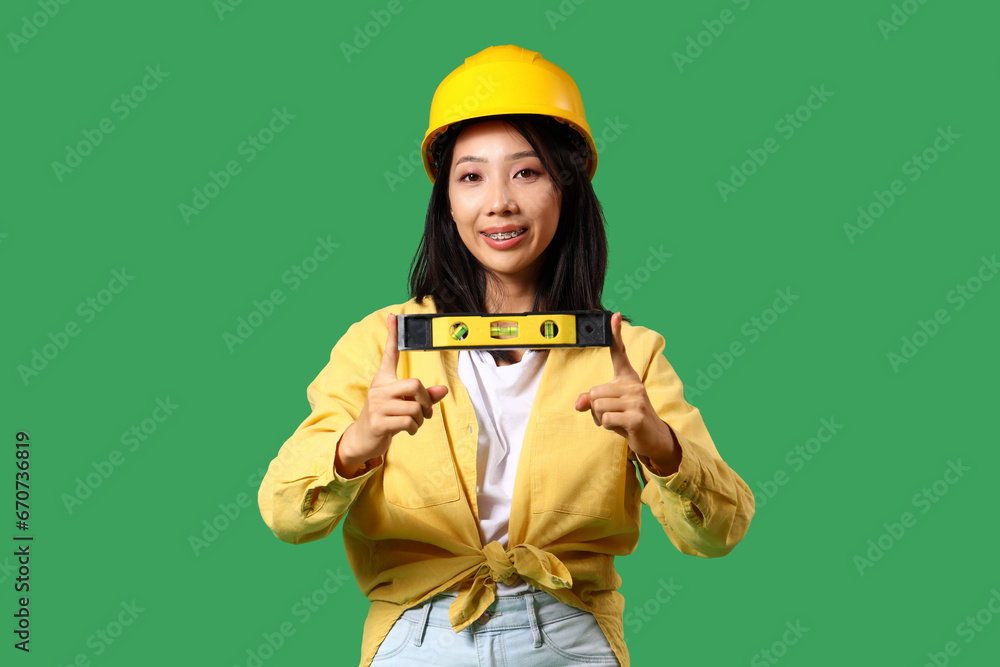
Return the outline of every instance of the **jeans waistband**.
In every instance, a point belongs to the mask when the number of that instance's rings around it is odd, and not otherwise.
[[[560,601],[545,591],[532,587],[526,591],[512,595],[498,595],[488,608],[486,614],[470,624],[467,629],[473,632],[493,631],[521,627],[534,627],[588,612],[575,608]],[[420,624],[452,628],[449,614],[450,606],[457,597],[457,593],[440,593],[429,600],[408,609],[403,613],[402,617]]]

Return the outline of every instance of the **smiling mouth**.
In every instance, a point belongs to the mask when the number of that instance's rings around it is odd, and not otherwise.
[[[519,236],[523,234],[527,231],[527,228],[524,229],[508,232],[496,234],[491,234],[481,233],[482,235],[495,240],[505,240]]]

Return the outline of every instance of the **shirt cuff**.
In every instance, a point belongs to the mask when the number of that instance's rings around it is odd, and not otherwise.
[[[320,473],[309,486],[304,500],[303,513],[307,518],[319,511],[331,496],[338,496],[337,510],[342,511],[343,502],[352,503],[369,478],[383,465],[384,457],[367,460],[362,468],[363,473],[354,477],[346,478],[336,471],[334,463],[336,454],[336,448],[340,445],[339,441],[343,433],[338,436],[337,445],[322,456],[315,463],[320,469]]]
[[[699,491],[702,485],[704,469],[703,461],[711,458],[711,454],[698,444],[674,430],[674,434],[681,451],[681,460],[677,471],[668,475],[657,474],[655,466],[645,455],[636,457],[650,482],[656,485],[661,491],[680,496],[687,518],[696,526],[704,523],[704,514],[697,506],[700,500]]]

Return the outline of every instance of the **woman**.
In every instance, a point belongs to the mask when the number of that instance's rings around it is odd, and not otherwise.
[[[435,93],[424,148],[424,163],[433,186],[423,237],[410,275],[410,301],[381,309],[352,325],[332,350],[330,362],[307,389],[312,411],[271,462],[258,496],[263,519],[280,540],[298,544],[326,537],[343,519],[346,554],[359,585],[371,602],[362,640],[361,665],[630,665],[623,634],[624,601],[612,559],[633,552],[638,539],[641,504],[647,504],[677,550],[706,558],[725,555],[744,537],[755,507],[749,487],[721,459],[697,409],[685,402],[680,381],[663,355],[664,337],[647,328],[623,324],[619,312],[611,316],[613,346],[540,349],[398,351],[395,315],[417,313],[600,310],[607,258],[603,215],[591,185],[598,158],[573,79],[535,52],[501,45],[472,56],[442,82]]]

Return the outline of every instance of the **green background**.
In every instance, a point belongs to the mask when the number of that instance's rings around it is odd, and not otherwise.
[[[710,2],[688,7],[603,2],[403,3],[394,15],[386,2],[331,4],[245,2],[222,13],[211,3],[69,2],[49,19],[36,1],[15,0],[0,7],[4,129],[0,258],[5,300],[3,336],[4,539],[31,534],[31,654],[13,650],[14,558],[0,556],[5,664],[69,665],[81,654],[94,665],[242,665],[286,621],[296,630],[264,665],[357,664],[367,602],[350,575],[339,527],[328,539],[296,548],[275,539],[256,508],[257,476],[308,412],[305,391],[348,326],[381,306],[406,301],[406,274],[421,234],[431,182],[406,160],[425,131],[433,89],[463,59],[492,44],[515,44],[538,51],[575,77],[595,134],[608,127],[594,184],[606,212],[611,252],[604,304],[665,335],[666,353],[704,417],[723,458],[753,487],[759,507],[746,538],[728,557],[709,561],[680,555],[644,508],[645,529],[635,554],[616,560],[628,611],[647,608],[648,620],[625,619],[632,664],[921,665],[955,641],[949,665],[995,665],[1000,622],[986,606],[1000,581],[996,563],[996,316],[1000,290],[987,261],[998,253],[996,198],[997,4],[982,2]],[[26,534],[13,528],[14,435],[19,429],[31,433],[31,520]],[[222,338],[277,288],[285,298],[245,342],[231,347]],[[185,220],[179,209],[234,159],[241,169],[200,214]],[[770,137],[780,148],[726,198],[717,186]],[[860,236],[844,230],[898,178],[906,189]],[[251,162],[238,146],[269,124],[275,107],[295,116]],[[52,168],[107,117],[115,128],[69,173]],[[179,406],[132,452],[121,435],[153,416],[157,398]],[[328,569],[349,577],[307,620],[294,606],[322,587]],[[940,308],[947,319],[905,364],[889,361]],[[123,119],[114,100],[142,84],[148,66],[167,74]],[[314,252],[320,237],[340,245],[298,285],[282,277]],[[66,498],[117,450],[122,458],[89,497],[67,508]],[[80,327],[35,375],[22,371],[71,322]],[[843,426],[802,465],[793,453],[816,436],[825,418]],[[341,48],[374,20],[372,13],[392,19],[348,59]],[[134,602],[142,611],[111,644],[98,639],[124,608]],[[927,150],[936,160],[913,182],[904,165]],[[810,116],[789,138],[775,124],[795,111]],[[768,314],[778,289],[798,297],[784,314]],[[228,526],[198,550],[191,543],[213,521]],[[134,277],[119,294],[101,293],[121,269]],[[666,605],[655,600],[660,579],[681,587]],[[948,127],[960,138],[937,156],[933,141]],[[880,541],[891,547],[859,572],[858,560]],[[814,86],[831,94],[814,110],[802,110]],[[672,255],[660,268],[646,271],[652,247]],[[737,341],[745,352],[723,367],[717,360]],[[907,511],[914,519],[894,537],[888,530]],[[808,630],[791,645],[783,633],[797,623]],[[81,302],[114,296],[92,316]],[[970,470],[946,482],[949,460]],[[959,308],[956,287],[979,290]],[[958,625],[980,613],[979,631]],[[927,487],[937,502],[914,499]],[[221,504],[241,512],[225,521]],[[898,31],[884,28],[897,9]],[[674,53],[695,55],[679,66]]]

